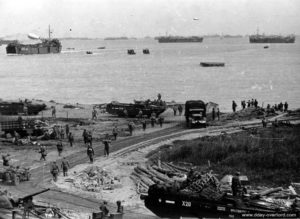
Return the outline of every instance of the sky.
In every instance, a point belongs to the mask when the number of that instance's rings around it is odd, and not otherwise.
[[[32,33],[47,37],[48,25],[51,25],[51,29],[55,37],[82,37],[99,38],[115,36],[139,37],[165,35],[181,35],[185,36],[192,35],[225,34],[235,35],[239,34],[243,35],[256,33],[258,28],[260,33],[271,34],[300,34],[300,0],[0,0],[0,36],[5,36],[19,33],[23,34]]]

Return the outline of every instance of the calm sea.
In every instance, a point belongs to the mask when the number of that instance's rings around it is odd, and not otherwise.
[[[231,103],[234,99],[239,105],[241,100],[255,98],[259,101],[259,105],[273,104],[282,101],[288,101],[290,108],[300,108],[300,39],[296,39],[296,44],[269,44],[269,49],[264,49],[265,44],[248,44],[248,38],[209,38],[200,43],[180,43],[160,44],[153,39],[135,40],[117,40],[113,41],[97,40],[62,40],[63,50],[61,54],[29,55],[7,56],[5,52],[5,46],[0,46],[0,98],[5,99],[27,98],[32,99],[54,100],[59,102],[72,103],[100,103],[109,102],[113,100],[123,102],[131,102],[135,99],[153,99],[161,92],[163,100],[184,102],[189,99],[199,99],[219,103],[221,111],[227,111],[231,109]],[[204,68],[198,64],[206,61],[225,62],[226,67]],[[127,55],[127,48],[136,50],[136,55]],[[147,47],[150,51],[150,55],[144,55],[141,50]],[[86,51],[93,51],[91,55],[86,54]],[[96,49],[103,46],[107,49]],[[76,48],[70,51],[66,48]]]

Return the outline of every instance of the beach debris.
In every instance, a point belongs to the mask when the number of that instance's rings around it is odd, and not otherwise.
[[[116,187],[120,187],[120,180],[118,177],[114,176],[110,173],[104,169],[97,166],[89,166],[84,170],[76,175],[73,179],[69,178],[64,181],[72,183],[74,187],[84,191],[99,192],[103,190],[112,190],[116,188]]]

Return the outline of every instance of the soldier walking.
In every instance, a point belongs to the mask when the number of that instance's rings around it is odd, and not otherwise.
[[[174,106],[173,108],[174,116],[176,116],[177,112],[177,106]]]
[[[94,159],[94,150],[90,144],[89,143],[87,150],[87,154],[89,158],[91,163],[93,163]]]
[[[10,154],[6,154],[8,155],[2,155],[3,165],[4,166],[9,166],[9,162],[10,158],[9,160]]]
[[[220,119],[220,112],[218,107],[217,109],[217,117],[219,121]]]
[[[232,108],[233,112],[236,112],[236,109],[237,105],[235,101],[232,101]]]
[[[103,139],[104,149],[104,154],[105,158],[107,156],[109,156],[109,154],[110,142],[111,142],[107,133],[104,140]]]
[[[288,108],[288,103],[286,101],[284,104],[284,112],[287,112]]]
[[[215,108],[213,108],[212,111],[212,119],[214,122],[215,118]]]
[[[142,121],[142,126],[144,132],[146,129],[146,120],[144,118]]]
[[[55,106],[53,106],[52,111],[52,118],[56,118],[56,110]]]
[[[178,106],[179,117],[180,115],[181,117],[183,110],[183,108],[181,104]]]
[[[150,119],[151,123],[151,124],[152,129],[155,125],[156,118],[153,116],[152,115]]]
[[[60,157],[63,150],[63,145],[61,139],[57,144],[58,157],[59,155]]]
[[[57,164],[56,165],[56,161],[55,160],[52,164],[50,172],[52,174],[54,182],[58,181],[57,180],[57,179],[59,172],[59,168]]]
[[[68,136],[68,138],[71,148],[73,145],[74,141],[74,137],[71,131]]]
[[[70,125],[66,124],[65,129],[66,136],[68,137],[70,132],[69,126]]]
[[[158,120],[161,128],[163,125],[164,118],[160,116]]]
[[[88,144],[87,143],[88,134],[85,128],[82,135],[84,142],[84,144]]]
[[[70,167],[69,163],[64,156],[62,162],[61,166],[63,171],[63,176],[65,176],[63,177],[68,176],[68,170]]]
[[[130,135],[131,137],[133,133],[133,122],[129,122],[128,126]]]
[[[114,140],[117,140],[118,131],[117,126],[114,126],[113,130],[112,131],[113,137],[114,135]]]
[[[239,172],[236,172],[235,176],[232,177],[232,183],[231,188],[232,186],[232,192],[233,196],[237,196],[239,191],[241,188],[241,182],[239,178],[240,174]]]
[[[256,109],[258,106],[258,102],[256,98],[254,101],[254,105]]]
[[[46,152],[46,147],[44,146],[40,146],[39,152],[41,155],[40,161],[41,160],[42,160],[46,161],[47,151]]]
[[[92,113],[92,120],[97,120],[97,111],[95,107],[94,106]]]
[[[63,139],[64,139],[64,133],[65,135],[64,130],[62,125],[60,128],[60,138]]]

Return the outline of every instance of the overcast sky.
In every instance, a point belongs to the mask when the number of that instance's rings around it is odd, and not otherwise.
[[[55,37],[96,37],[119,36],[138,37],[164,35],[167,33],[173,35],[193,35],[218,34],[255,34],[258,27],[261,33],[272,34],[300,34],[300,0],[0,0],[0,36],[4,36],[19,33],[27,34],[32,32],[42,36],[46,36],[48,25],[51,25]]]

